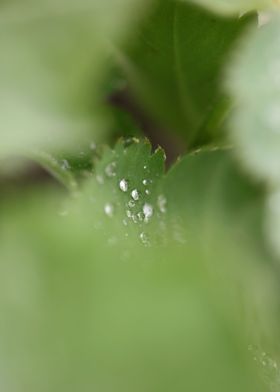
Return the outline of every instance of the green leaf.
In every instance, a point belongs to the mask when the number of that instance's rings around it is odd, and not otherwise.
[[[1,238],[0,257],[0,307],[1,311],[0,336],[0,371],[6,387],[13,392],[22,391],[22,385],[28,385],[28,392],[44,390],[46,385],[54,392],[85,390],[88,386],[99,391],[178,391],[182,390],[224,392],[266,391],[247,352],[247,325],[250,341],[254,339],[250,326],[254,323],[255,334],[262,332],[260,322],[271,324],[271,293],[275,294],[272,278],[265,252],[260,254],[259,228],[262,200],[261,192],[249,185],[236,169],[228,152],[206,152],[186,157],[164,176],[164,155],[161,149],[152,154],[148,142],[131,141],[130,145],[119,142],[113,150],[106,148],[93,176],[85,182],[83,189],[74,201],[65,200],[52,194],[45,194],[46,199],[33,193],[18,201],[17,196],[2,204],[0,227]],[[153,215],[139,221],[137,213],[142,211],[146,202],[153,206]],[[166,203],[158,203],[159,195],[165,196]],[[134,189],[138,191],[139,199],[131,197]],[[113,208],[103,210],[109,202]]]
[[[279,257],[280,252],[279,245],[279,193],[280,171],[280,84],[279,80],[280,64],[279,37],[280,31],[280,20],[279,13],[275,13],[271,18],[270,22],[256,31],[249,31],[241,44],[229,68],[227,83],[227,89],[235,101],[236,107],[230,122],[230,137],[236,147],[235,153],[245,169],[254,177],[268,186],[265,233],[272,250]]]
[[[103,126],[100,117],[92,108],[97,107],[100,79],[105,72],[110,40],[118,41],[126,32],[128,27],[140,13],[146,2],[131,2],[127,0],[116,0],[103,3],[96,0],[69,1],[61,0],[43,1],[26,0],[23,2],[13,1],[1,4],[0,27],[0,49],[2,56],[0,67],[0,86],[1,106],[0,113],[2,124],[0,156],[21,152],[33,147],[59,149],[62,145],[65,149],[95,130],[97,136]]]
[[[213,391],[264,391],[248,357],[244,333],[240,326],[240,308],[235,309],[231,300],[230,281],[227,282],[227,291],[222,290],[224,283],[217,275],[224,276],[222,270],[211,275],[205,265],[207,258],[200,252],[206,238],[203,226],[200,241],[192,244],[188,236],[186,245],[172,239],[173,228],[169,231],[168,246],[154,242],[148,247],[139,240],[134,228],[143,225],[149,230],[153,220],[160,222],[163,216],[175,211],[177,202],[182,202],[182,195],[187,196],[184,201],[188,208],[201,197],[200,188],[206,197],[206,190],[196,182],[192,188],[190,181],[195,174],[201,179],[200,160],[209,159],[197,157],[198,163],[191,165],[188,159],[182,161],[164,180],[164,189],[168,195],[167,211],[158,217],[155,209],[148,223],[130,221],[126,227],[122,221],[132,189],[137,187],[141,193],[140,205],[144,200],[144,188],[142,180],[148,169],[149,175],[150,202],[154,207],[163,167],[162,152],[151,155],[148,143],[136,143],[127,148],[120,143],[114,151],[106,150],[95,175],[103,177],[103,182],[93,177],[85,187],[85,191],[75,203],[76,208],[68,209],[68,215],[56,216],[54,205],[60,200],[48,194],[47,201],[34,195],[20,202],[9,200],[1,212],[0,228],[2,241],[0,249],[0,306],[1,310],[0,337],[0,370],[6,387],[13,392],[22,391],[22,385],[28,385],[28,392],[44,390],[46,385],[53,391],[70,391],[85,390],[87,386],[100,391],[168,391],[172,390]],[[119,202],[112,217],[104,213],[104,202]],[[125,192],[119,188],[119,181],[127,178],[129,191]],[[185,165],[190,167],[184,183],[179,181]],[[216,159],[211,157],[209,173],[215,172]],[[108,167],[113,158],[117,163],[115,173]],[[211,252],[207,264],[214,261]],[[250,283],[246,291],[251,292]]]
[[[190,146],[211,141],[221,135],[224,114],[228,109],[227,99],[223,94],[220,81],[225,61],[235,41],[254,18],[250,16],[241,18],[224,19],[206,12],[201,9],[184,3],[180,1],[156,1],[154,7],[137,30],[125,54],[119,54],[119,60],[129,79],[130,86],[143,104],[161,123],[165,129],[169,129],[183,136]],[[215,116],[214,126],[207,126],[204,122],[212,123]]]
[[[236,104],[236,108],[230,124],[230,135],[236,147],[236,152],[244,165],[256,178],[272,183],[278,183],[280,179],[280,118],[279,114],[280,102],[280,87],[279,80],[280,60],[279,41],[278,37],[280,33],[280,16],[276,14],[270,23],[257,30],[250,31],[239,48],[229,69],[227,86]]]
[[[160,216],[163,214],[159,203],[157,190],[162,176],[164,173],[164,166],[165,154],[160,147],[155,153],[151,154],[151,146],[148,141],[141,142],[137,139],[130,139],[125,142],[120,141],[113,150],[105,147],[101,160],[96,162],[95,167],[95,181],[89,181],[82,193],[86,195],[86,199],[97,205],[94,211],[98,225],[104,225],[103,231],[107,232],[107,226],[110,226],[114,221],[116,225],[121,224],[123,230],[117,230],[118,234],[122,236],[126,236],[127,241],[136,241],[148,246],[152,240],[150,237],[154,236],[151,226],[155,216]],[[90,204],[87,203],[85,208],[90,209]],[[118,235],[115,240],[120,240]]]

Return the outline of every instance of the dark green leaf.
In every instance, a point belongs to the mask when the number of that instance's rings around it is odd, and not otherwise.
[[[184,137],[189,146],[206,143],[220,136],[224,115],[228,108],[227,100],[222,92],[221,83],[223,72],[224,64],[235,42],[250,22],[256,18],[249,16],[241,18],[224,19],[191,5],[178,1],[156,1],[152,10],[146,17],[141,26],[137,29],[125,54],[119,56],[119,60],[129,79],[131,87],[142,103],[161,123],[165,128],[178,133]]]

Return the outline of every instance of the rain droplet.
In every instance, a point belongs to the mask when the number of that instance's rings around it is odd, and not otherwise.
[[[105,169],[105,173],[108,177],[112,177],[116,176],[116,162],[111,162],[111,163],[107,165]]]
[[[132,214],[130,210],[127,210],[126,213],[127,217],[130,218],[132,217]]]
[[[132,220],[134,223],[138,223],[137,215],[133,214],[132,216]]]
[[[125,139],[123,143],[124,143],[124,147],[126,148],[133,144],[134,142],[133,137],[129,137]]]
[[[158,207],[161,213],[166,213],[166,209],[167,201],[166,197],[163,195],[159,195],[158,198],[158,202],[157,200]]]
[[[146,233],[142,232],[141,232],[139,236],[139,237],[141,241],[145,246],[149,246],[150,244],[149,238],[148,237]]]
[[[138,212],[140,213],[137,213],[138,220],[141,222],[144,220],[144,214],[142,212]]]
[[[108,217],[112,217],[114,213],[114,208],[112,204],[110,203],[106,203],[104,207],[104,211],[105,213]]]
[[[145,193],[148,195],[150,195],[150,191],[147,189],[146,188]]]
[[[139,200],[139,193],[137,189],[133,189],[135,190],[132,190],[131,194],[132,198],[136,201]]]
[[[151,217],[152,217],[153,213],[153,209],[152,205],[151,205],[147,203],[145,203],[143,207],[144,218],[145,222],[148,222]]]
[[[144,165],[144,170],[147,170],[147,165]]]
[[[128,184],[127,180],[123,179],[119,182],[119,187],[121,191],[126,192],[128,191]]]
[[[135,201],[134,200],[130,200],[128,203],[128,207],[130,208],[134,208],[135,206]]]
[[[142,182],[144,186],[147,186],[152,183],[152,180],[148,179],[144,179]]]

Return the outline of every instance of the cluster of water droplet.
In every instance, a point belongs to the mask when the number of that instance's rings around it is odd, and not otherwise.
[[[280,369],[278,364],[276,360],[272,359],[266,352],[255,346],[249,344],[248,349],[252,354],[253,359],[257,364],[260,368],[261,377],[262,377],[264,381],[268,386],[271,392],[279,392],[280,388]]]
[[[162,214],[166,213],[167,207],[167,201],[164,195],[159,195],[157,199],[156,203],[151,202],[153,180],[147,177],[140,179],[139,180],[138,186],[126,178],[118,178],[117,173],[117,161],[110,161],[105,167],[102,174],[99,172],[96,176],[97,183],[103,185],[107,179],[117,179],[111,184],[114,186],[113,193],[115,196],[115,202],[109,201],[104,204],[104,212],[109,218],[113,218],[117,209],[125,211],[122,220],[122,224],[127,227],[131,224],[139,225],[139,238],[142,244],[146,246],[150,245],[150,241],[149,236],[145,228],[148,223],[152,220],[156,213],[158,214]],[[144,165],[143,169],[148,175],[148,166]],[[125,196],[120,198],[119,192],[123,193]],[[127,232],[125,236],[129,236]]]

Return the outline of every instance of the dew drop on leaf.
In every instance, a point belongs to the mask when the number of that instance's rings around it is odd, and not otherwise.
[[[127,226],[128,224],[126,220],[127,219],[123,219],[123,221],[122,221],[124,226]]]
[[[114,208],[112,204],[110,203],[106,203],[104,207],[104,211],[105,213],[108,217],[112,217],[114,213]]]
[[[139,200],[139,193],[137,189],[133,189],[135,190],[132,190],[131,195],[134,200],[137,201]]]
[[[150,244],[149,238],[148,237],[146,233],[142,232],[141,232],[139,236],[140,240],[145,246],[149,246]]]
[[[119,182],[119,187],[121,191],[126,192],[128,191],[128,184],[127,180],[123,179]]]
[[[110,178],[116,176],[116,162],[112,162],[106,166],[105,170],[105,174]]]
[[[166,213],[166,209],[167,201],[166,197],[163,195],[159,195],[158,198],[157,202],[158,206],[159,209],[161,213]]]
[[[145,203],[143,207],[144,218],[145,222],[148,222],[151,217],[152,217],[153,213],[153,209],[152,205],[151,205],[147,203]]]
[[[134,208],[135,206],[135,201],[134,200],[130,200],[128,203],[128,207],[130,208]]]
[[[148,186],[151,182],[152,184],[152,180],[146,179],[145,178],[142,182],[144,186]]]

